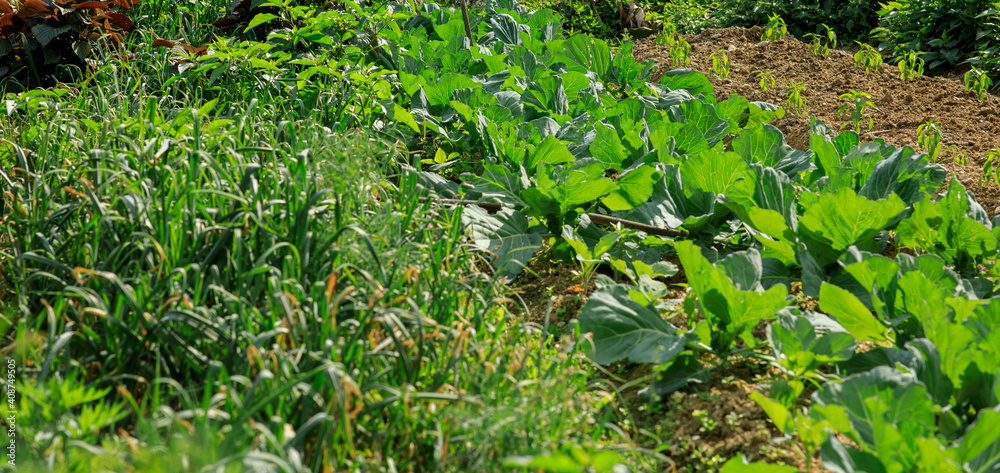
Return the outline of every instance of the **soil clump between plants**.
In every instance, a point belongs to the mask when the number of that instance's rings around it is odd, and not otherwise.
[[[943,134],[941,155],[938,160],[951,174],[970,190],[991,217],[1000,214],[1000,190],[992,181],[981,187],[979,182],[986,153],[1000,144],[1000,98],[989,93],[985,101],[980,101],[975,91],[964,91],[961,71],[953,71],[947,75],[935,77],[923,76],[913,80],[901,80],[895,63],[885,62],[876,73],[856,68],[852,52],[832,49],[827,57],[814,55],[809,45],[788,35],[782,40],[761,42],[763,28],[735,28],[707,29],[696,35],[682,35],[691,45],[691,65],[682,67],[702,72],[712,82],[717,100],[723,100],[733,93],[753,101],[762,101],[785,107],[785,83],[800,82],[808,88],[800,94],[807,100],[808,112],[836,131],[846,123],[846,130],[854,128],[849,116],[838,116],[838,107],[849,102],[838,97],[853,90],[870,94],[878,109],[872,116],[873,128],[869,132],[866,118],[862,122],[861,142],[869,142],[879,138],[899,149],[906,145],[923,152],[917,145],[917,127],[930,120],[938,122]],[[784,117],[771,123],[783,132],[789,145],[800,150],[809,150],[810,117],[787,113]],[[672,66],[667,47],[658,45],[655,35],[636,42],[632,53],[637,61],[655,60],[659,71],[652,79],[658,80],[666,71],[678,68]],[[730,62],[729,77],[719,78],[711,73],[711,54],[723,49]],[[758,73],[773,71],[776,85],[762,92]],[[970,164],[959,164],[953,159],[965,152]]]

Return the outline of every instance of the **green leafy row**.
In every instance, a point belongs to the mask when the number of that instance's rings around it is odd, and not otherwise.
[[[766,358],[786,374],[771,387],[771,398],[755,395],[782,431],[796,436],[838,471],[994,471],[1000,436],[984,428],[997,405],[999,357],[995,356],[993,285],[979,270],[996,259],[998,235],[982,207],[956,180],[938,197],[947,172],[910,147],[896,148],[880,140],[861,144],[857,132],[838,134],[814,119],[808,152],[792,149],[769,121],[783,110],[735,96],[719,102],[705,77],[687,70],[670,71],[657,83],[649,82],[653,67],[632,61],[628,44],[615,51],[602,41],[578,35],[564,40],[546,12],[529,12],[510,4],[489,3],[488,14],[475,23],[476,44],[461,35],[457,17],[432,5],[396,29],[384,46],[385,66],[398,72],[399,99],[390,106],[407,145],[419,148],[429,140],[456,151],[481,150],[481,173],[464,172],[460,184],[427,171],[419,173],[427,186],[444,195],[496,201],[508,206],[496,215],[472,209],[464,217],[500,274],[512,278],[546,240],[569,247],[584,267],[606,261],[632,285],[603,278],[578,317],[582,331],[593,335],[595,361],[606,365],[623,359],[659,365],[660,377],[642,393],[651,400],[711,376],[702,353],[726,363],[734,354]],[[686,327],[671,324],[660,314],[679,305],[662,302],[665,286],[653,278],[677,271],[659,260],[676,251],[691,289],[682,306],[688,317]],[[687,232],[687,240],[675,241],[605,231],[592,224],[585,212],[597,212]],[[805,414],[792,411],[808,384],[818,388]],[[819,312],[801,310],[794,305],[798,297],[819,298]],[[770,319],[767,342],[754,338],[751,329]],[[856,355],[858,342],[879,344],[872,350]],[[855,445],[845,446],[833,433],[845,434]],[[459,161],[431,168],[438,174]]]

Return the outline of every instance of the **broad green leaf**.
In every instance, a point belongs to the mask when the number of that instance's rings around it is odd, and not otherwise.
[[[755,190],[756,177],[745,162],[737,155],[731,152],[722,153],[709,149],[692,156],[681,165],[681,173],[684,177],[685,192],[690,196],[694,190],[706,191],[718,195],[725,195],[732,202],[743,203],[752,201]]]
[[[279,18],[278,16],[273,14],[267,13],[258,13],[249,23],[245,29],[243,33],[246,33],[252,29],[262,24],[275,19]]]
[[[807,171],[811,165],[812,152],[796,150],[786,144],[784,136],[781,131],[769,124],[762,124],[749,129],[742,130],[736,138],[731,143],[732,149],[744,160],[748,163],[758,163],[765,167],[771,167],[784,173],[792,180],[797,180],[800,172]]]
[[[932,202],[930,195],[914,204],[912,215],[898,224],[897,230],[902,243],[907,246],[916,247],[940,256],[950,263],[954,264],[960,272],[969,272],[975,269],[976,258],[991,257],[997,252],[997,241],[987,227],[969,216],[969,201],[964,188],[957,180],[953,179],[946,194],[937,202]]]
[[[699,72],[686,69],[677,69],[666,72],[659,82],[659,84],[673,91],[684,90],[695,96],[703,94],[708,102],[715,102],[714,91],[712,85],[704,75]]]
[[[594,126],[596,136],[593,142],[590,146],[590,152],[597,160],[604,164],[607,169],[622,170],[621,164],[628,156],[616,130],[610,126],[602,123],[596,123]]]
[[[465,35],[464,24],[463,20],[460,18],[455,18],[445,23],[434,25],[434,34],[442,41],[449,41],[451,37],[458,36],[460,37]]]
[[[734,133],[742,127],[746,126],[750,118],[750,103],[747,99],[732,93],[726,100],[718,103],[715,108],[717,113],[720,118],[729,122],[729,128],[725,131],[728,133]]]
[[[588,301],[581,309],[579,319],[581,331],[592,333],[595,347],[592,356],[596,362],[606,365],[622,359],[627,359],[635,363],[649,363],[662,364],[670,361],[685,348],[686,338],[678,333],[676,328],[664,320],[657,310],[650,306],[643,306],[634,301],[628,294],[628,286],[616,285],[602,288],[592,294]]]
[[[932,194],[941,187],[947,174],[946,169],[940,165],[931,163],[927,155],[922,153],[918,154],[908,147],[894,151],[876,164],[871,174],[863,185],[858,194],[872,200],[887,198],[892,193],[896,193],[907,205],[921,200],[924,196]]]
[[[623,211],[632,209],[647,202],[653,193],[654,185],[659,179],[662,173],[656,170],[654,166],[647,164],[641,164],[640,166],[628,170],[620,176],[615,182],[618,188],[601,201],[612,211]]]
[[[901,199],[893,194],[887,200],[871,201],[856,195],[852,189],[842,189],[834,194],[826,194],[819,196],[815,204],[808,207],[803,215],[799,216],[799,227],[798,232],[816,258],[819,265],[824,266],[836,260],[849,246],[854,245],[865,251],[877,251],[874,237],[888,226],[905,208]]]
[[[521,96],[521,101],[524,105],[525,119],[529,121],[543,116],[560,115],[566,115],[569,110],[568,98],[562,84],[563,79],[559,76],[548,76],[529,83],[527,88]]]
[[[810,179],[808,183],[810,185],[823,176],[831,176],[841,171],[842,161],[832,140],[820,134],[812,134],[810,137],[810,150],[814,153],[817,169],[810,174]]]
[[[922,385],[911,374],[903,373],[889,367],[877,367],[870,371],[848,377],[840,383],[827,383],[813,395],[814,406],[811,413],[812,417],[826,418],[839,430],[849,426],[843,433],[869,451],[873,452],[882,463],[894,471],[913,471],[919,466],[921,457],[919,441],[933,435],[936,429],[933,402]],[[841,409],[817,409],[817,407],[837,407]]]
[[[958,448],[958,458],[964,464],[969,466],[969,471],[976,473],[995,473],[1000,463],[1000,415],[1000,407],[990,409],[985,409],[979,412],[975,422],[967,429]]]
[[[792,414],[783,404],[768,398],[757,391],[752,391],[749,396],[753,400],[758,403],[771,420],[774,425],[781,433],[790,434],[789,430],[792,426]]]
[[[470,206],[465,208],[462,214],[462,222],[470,227],[475,241],[478,246],[491,253],[493,257],[493,265],[497,272],[497,277],[505,277],[511,280],[522,271],[527,263],[542,246],[542,238],[540,234],[530,231],[528,219],[522,213],[506,207],[492,216],[478,206]]]
[[[711,325],[712,348],[720,353],[728,351],[737,337],[741,335],[760,320],[774,317],[777,312],[787,304],[786,300],[787,290],[784,285],[775,285],[763,293],[754,291],[742,291],[736,288],[723,270],[712,265],[701,253],[699,248],[689,241],[683,241],[674,245],[683,266],[693,293],[698,299],[698,306],[706,319]]]
[[[253,68],[273,70],[273,71],[277,71],[281,70],[271,62],[260,58],[250,58],[250,64]]]
[[[789,266],[798,264],[796,256],[796,240],[794,232],[787,226],[784,217],[776,211],[757,207],[748,207],[738,204],[727,204],[740,218],[743,222],[753,230],[751,234],[763,247],[762,256],[775,258]]]
[[[603,80],[610,69],[612,57],[610,47],[602,40],[593,38],[586,35],[576,35],[562,44],[562,50],[558,52],[558,57],[567,61],[567,66],[569,70],[583,73],[590,72],[596,73]]]
[[[530,158],[525,164],[525,169],[533,169],[540,163],[545,163],[555,165],[574,162],[575,158],[568,150],[565,144],[558,140],[552,135],[548,135],[530,154]]]
[[[536,172],[537,187],[527,189],[521,194],[535,212],[544,215],[555,209],[564,216],[571,208],[594,201],[617,189],[617,184],[603,176],[603,166],[595,160],[589,160],[579,160],[572,165],[568,164],[553,167],[546,163],[540,163]]]
[[[852,294],[848,291],[828,283],[822,283],[819,295],[819,309],[832,316],[852,335],[860,341],[881,341],[892,340],[887,328],[873,316],[871,312]]]
[[[522,39],[519,33],[523,30],[528,31],[527,25],[520,25],[511,15],[503,13],[495,16],[489,20],[492,27],[495,38],[505,44],[512,45],[518,45],[522,44]]]
[[[627,218],[657,226],[673,228],[683,228],[689,231],[696,231],[706,224],[715,211],[715,201],[713,193],[695,190],[688,197],[681,179],[680,169],[676,166],[670,165],[657,165],[657,169],[665,174],[654,185],[651,201],[637,207],[627,214]]]
[[[715,146],[726,134],[729,127],[729,122],[718,117],[714,105],[698,100],[694,100],[679,104],[670,108],[668,114],[672,122],[684,123],[694,125],[698,133],[705,138],[709,147]]]
[[[912,366],[918,379],[925,387],[938,406],[949,406],[954,389],[954,385],[943,370],[943,365],[938,350],[929,339],[922,338],[909,341],[905,347],[913,354]]]
[[[439,76],[437,83],[425,85],[424,87],[429,105],[433,107],[444,107],[449,105],[453,95],[457,90],[464,89],[468,89],[481,87],[482,86],[464,75],[456,73],[447,73]]]

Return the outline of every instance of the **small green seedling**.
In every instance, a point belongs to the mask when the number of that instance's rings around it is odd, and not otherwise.
[[[826,29],[825,40],[824,39],[824,35],[813,33],[807,34],[806,36],[812,39],[810,47],[814,55],[825,57],[829,56],[829,50],[837,48],[837,37],[834,31],[826,25],[821,25]]]
[[[986,100],[986,92],[992,84],[992,81],[984,71],[973,66],[969,71],[965,73],[963,79],[965,90],[975,90],[978,94],[980,100]]]
[[[786,89],[785,93],[787,101],[786,102],[787,107],[791,113],[797,113],[803,115],[807,115],[807,102],[806,98],[801,96],[801,92],[808,88],[801,82],[792,82]]]
[[[943,135],[941,131],[940,126],[937,122],[931,120],[919,126],[917,130],[917,141],[919,146],[924,152],[928,153],[929,157],[932,162],[936,162],[941,153]]]
[[[672,23],[668,22],[665,23],[661,32],[657,39],[657,45],[672,47],[676,44],[677,38],[677,33],[676,26]]]
[[[684,38],[680,38],[670,50],[669,53],[673,65],[690,65],[691,61],[690,56],[691,46]]]
[[[761,41],[774,41],[782,39],[787,35],[787,26],[784,20],[779,15],[775,14],[770,16],[764,34],[761,38]]]
[[[918,57],[924,53],[921,52],[909,51],[901,57],[897,63],[897,65],[900,71],[900,80],[914,79],[923,75],[925,62],[923,58]]]
[[[759,86],[762,91],[766,91],[770,88],[774,88],[775,86],[774,70],[769,70],[767,71],[758,73],[756,77],[760,78]]]
[[[871,117],[872,113],[864,114],[866,107],[878,110],[876,105],[868,99],[873,97],[868,93],[856,91],[850,88],[850,92],[839,96],[839,100],[849,100],[853,103],[843,104],[838,109],[838,117],[845,115],[850,111],[850,118],[853,123],[855,132],[860,134],[861,124],[861,119],[868,118],[868,129],[871,130],[873,126],[873,120]],[[846,123],[841,126],[841,129],[845,128],[848,124]]]
[[[724,78],[728,77],[730,70],[730,65],[729,60],[723,49],[722,49],[710,55],[710,58],[712,62],[712,71],[717,77]]]
[[[979,183],[980,187],[984,187],[991,179],[1000,189],[1000,172],[998,172],[998,168],[1000,168],[1000,147],[995,147],[993,151],[987,152],[985,156],[985,162],[983,166],[983,171],[980,177]]]
[[[872,46],[856,41],[856,43],[862,48],[854,54],[854,58],[856,69],[863,68],[868,72],[877,72],[881,66],[883,61],[881,55]]]

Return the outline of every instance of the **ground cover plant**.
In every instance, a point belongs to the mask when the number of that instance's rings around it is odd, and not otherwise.
[[[192,7],[190,24],[171,23],[162,3],[141,4],[136,13],[156,26],[124,40],[137,57],[95,70],[80,83],[5,95],[0,166],[0,292],[8,356],[18,364],[17,405],[0,407],[3,418],[17,415],[19,466],[36,470],[462,471],[779,470],[992,472],[998,460],[1000,433],[992,428],[1000,401],[995,279],[1000,225],[938,161],[943,139],[936,121],[924,129],[923,152],[859,134],[869,96],[853,93],[855,130],[841,132],[811,116],[806,149],[793,148],[772,120],[805,114],[810,87],[788,79],[783,106],[730,94],[721,98],[709,77],[690,69],[657,70],[653,61],[636,61],[632,45],[569,32],[554,11],[529,9],[511,0],[490,0],[473,6],[473,15],[431,3],[318,6],[260,3],[233,38],[212,23],[226,6]],[[686,460],[662,455],[675,447],[638,421],[638,411],[667,416],[674,400],[754,363],[765,381],[740,394],[768,415],[771,433],[793,439],[796,466],[767,464],[758,451],[722,458],[703,451]],[[554,296],[540,314],[528,314],[505,284],[517,285],[544,258],[572,273],[580,309],[554,324]],[[735,52],[714,48],[717,81],[738,71]],[[691,414],[705,434],[728,422],[695,408]],[[599,373],[645,369],[647,374],[616,385]],[[772,29],[754,35],[780,44],[782,23],[772,16]],[[667,26],[663,46],[673,50],[686,43]]]

